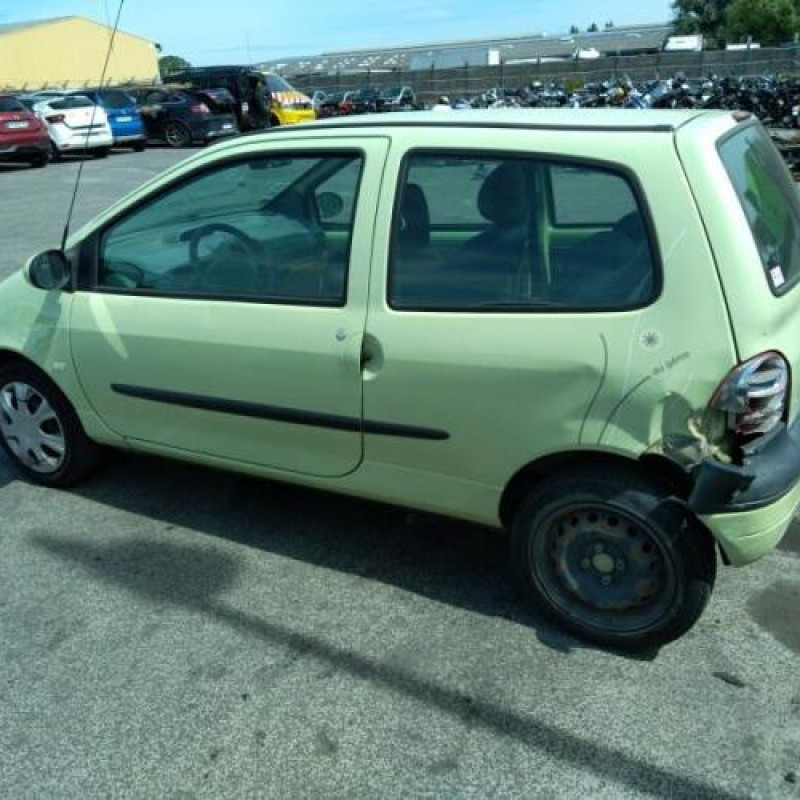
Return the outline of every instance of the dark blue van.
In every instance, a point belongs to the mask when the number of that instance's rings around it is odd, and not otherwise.
[[[122,89],[112,88],[86,89],[76,90],[71,93],[86,96],[105,110],[114,140],[114,147],[130,147],[138,153],[146,148],[146,134],[136,99]]]

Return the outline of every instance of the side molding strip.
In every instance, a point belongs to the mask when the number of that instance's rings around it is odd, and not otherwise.
[[[120,384],[111,384],[111,388],[115,393],[134,398],[197,409],[294,424],[368,434],[436,441],[442,441],[450,438],[450,434],[445,431],[409,425],[367,420],[363,421],[357,418],[212,397],[181,392]]]

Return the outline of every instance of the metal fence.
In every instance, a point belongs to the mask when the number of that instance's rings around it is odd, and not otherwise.
[[[796,74],[800,72],[800,44],[787,47],[729,51],[710,51],[695,53],[660,53],[632,56],[609,56],[589,61],[535,61],[523,63],[502,63],[496,66],[475,66],[467,64],[459,68],[406,71],[401,70],[290,76],[292,84],[301,90],[345,91],[370,86],[378,87],[411,86],[422,100],[430,100],[440,95],[472,97],[492,87],[515,89],[535,81],[547,82],[556,81],[570,88],[577,88],[587,83],[616,79],[626,76],[635,81],[663,78],[682,72],[688,77],[704,77],[709,75],[743,77],[771,74]]]

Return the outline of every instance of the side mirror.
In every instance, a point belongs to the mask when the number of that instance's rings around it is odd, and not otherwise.
[[[322,220],[332,219],[340,214],[344,208],[344,202],[341,196],[332,192],[323,192],[317,198],[317,206],[319,215]]]
[[[45,251],[35,256],[28,265],[28,277],[33,286],[47,291],[63,289],[69,285],[72,276],[70,264],[62,251],[53,249]]]

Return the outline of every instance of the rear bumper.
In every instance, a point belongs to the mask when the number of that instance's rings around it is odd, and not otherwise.
[[[31,141],[12,143],[4,143],[0,142],[0,160],[24,160],[31,157],[35,157],[49,154],[50,150],[50,141],[48,137],[41,137]]]
[[[146,142],[146,137],[143,132],[136,134],[119,134],[121,135],[114,134],[113,139],[115,144],[132,144],[141,142],[142,143]]]
[[[689,500],[689,506],[712,532],[732,564],[741,565],[755,561],[775,547],[785,533],[800,502],[800,419],[788,429],[783,425],[770,436],[744,450],[742,466],[727,465],[711,460],[705,461],[694,474],[694,488]]]
[[[212,130],[208,130],[202,135],[201,140],[204,144],[218,139],[237,135],[240,132],[235,128],[227,130],[226,129]]]
[[[102,132],[90,135],[87,137],[85,133],[76,133],[69,136],[60,136],[56,139],[54,139],[56,148],[61,152],[88,151],[101,148],[112,147],[114,141],[110,132]]]
[[[744,511],[704,516],[700,516],[701,520],[712,533],[720,545],[728,561],[734,566],[743,566],[758,560],[773,550],[782,539],[792,521],[800,500],[800,480],[782,498],[767,506],[751,511]]]

